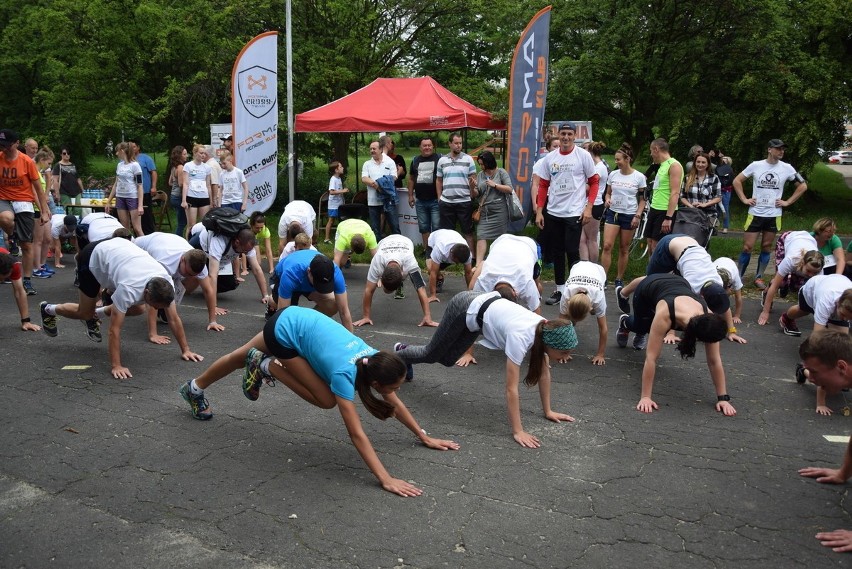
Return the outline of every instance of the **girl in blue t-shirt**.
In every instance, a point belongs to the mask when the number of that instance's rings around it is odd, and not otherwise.
[[[337,406],[353,443],[364,461],[385,490],[405,497],[421,495],[422,491],[406,481],[392,477],[383,466],[364,431],[353,400],[356,392],[369,412],[381,420],[394,416],[418,437],[427,447],[439,450],[457,450],[460,446],[452,441],[429,437],[396,394],[405,377],[407,367],[397,355],[375,350],[334,320],[312,309],[292,306],[275,313],[266,323],[263,330],[242,347],[220,358],[199,377],[184,384],[180,390],[182,397],[190,404],[193,416],[201,420],[211,419],[212,415],[203,390],[221,378],[243,367],[243,392],[251,400],[257,400],[262,381],[272,384],[277,379],[306,401],[321,408],[330,409]],[[381,395],[381,400],[373,394],[373,389]]]

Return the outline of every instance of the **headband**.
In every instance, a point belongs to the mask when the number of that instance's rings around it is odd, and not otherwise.
[[[558,350],[570,350],[576,348],[578,344],[578,340],[576,332],[572,324],[565,325],[550,329],[543,329],[542,334],[542,339],[545,345]]]

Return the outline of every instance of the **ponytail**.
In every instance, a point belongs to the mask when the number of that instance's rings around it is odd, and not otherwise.
[[[539,381],[545,365],[545,346],[543,340],[543,330],[546,320],[542,320],[536,325],[533,343],[530,350],[530,360],[527,374],[524,379],[524,384],[530,387],[535,386]]]
[[[386,401],[375,396],[370,383],[374,380],[381,385],[391,385],[397,383],[405,376],[406,370],[405,364],[397,355],[384,352],[379,352],[368,357],[358,359],[355,364],[356,368],[356,374],[354,386],[363,404],[371,414],[381,420],[385,420],[395,415],[395,407]]]
[[[528,387],[534,386],[538,383],[547,364],[545,360],[545,348],[548,344],[555,349],[564,350],[574,349],[577,345],[577,339],[573,325],[570,321],[559,318],[551,321],[542,320],[536,325],[533,343],[530,349],[530,363],[524,382]],[[544,343],[545,330],[551,336],[556,336],[548,339],[549,344]]]

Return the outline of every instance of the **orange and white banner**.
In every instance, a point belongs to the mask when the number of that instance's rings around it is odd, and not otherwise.
[[[246,44],[235,61],[232,73],[232,104],[233,136],[236,165],[244,171],[249,188],[247,214],[254,211],[266,211],[273,205],[277,191],[278,116],[277,81],[277,32],[267,32],[254,38]]]

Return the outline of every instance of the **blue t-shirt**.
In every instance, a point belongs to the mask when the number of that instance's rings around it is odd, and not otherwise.
[[[370,356],[378,352],[337,322],[315,310],[294,306],[284,310],[276,321],[274,331],[275,339],[283,346],[294,350],[309,363],[313,369],[330,387],[333,394],[353,402],[355,393],[356,361],[361,358]]]
[[[140,153],[136,159],[142,170],[142,177],[143,193],[150,193],[152,188],[152,184],[151,171],[156,171],[156,166],[152,158],[146,154]]]
[[[275,271],[279,283],[277,287],[279,298],[288,299],[292,298],[292,294],[296,292],[308,294],[316,290],[308,279],[307,271],[313,258],[319,254],[317,251],[308,249],[294,252],[280,260],[276,266]],[[346,292],[344,277],[339,267],[334,265],[334,294],[342,294]]]

